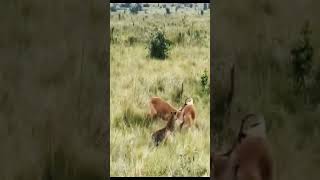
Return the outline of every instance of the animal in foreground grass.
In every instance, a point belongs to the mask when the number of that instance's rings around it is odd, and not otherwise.
[[[165,127],[159,130],[158,130],[152,134],[152,139],[156,146],[157,146],[162,142],[169,136],[172,134],[175,129],[175,120],[178,118],[176,117],[177,111],[172,111],[170,114],[170,118]]]
[[[249,135],[243,132],[243,125],[246,120],[255,114],[247,114],[241,122],[241,126],[239,131],[238,138],[235,144],[230,151],[222,155],[218,155],[214,153],[212,161],[213,165],[213,176],[218,180],[272,180],[273,169],[271,152],[266,138],[257,136]]]
[[[214,179],[219,180],[271,180],[273,175],[273,162],[271,152],[267,140],[266,136],[256,136],[247,133],[243,131],[245,121],[252,117],[257,115],[253,114],[247,114],[241,121],[238,137],[231,149],[227,152],[223,154],[217,154],[213,153],[213,157],[211,159],[211,170],[213,167],[213,175]],[[227,104],[230,107],[233,92],[231,92],[230,98]],[[253,128],[260,124],[255,123],[248,128]],[[234,66],[231,72],[232,79],[234,75]],[[226,115],[231,112],[228,110]],[[233,80],[230,82],[233,83]],[[230,89],[233,91],[233,88]]]
[[[175,112],[177,111],[175,107],[174,107],[164,100],[162,98],[158,97],[151,97],[150,101],[149,102],[149,108],[150,110],[148,116],[149,118],[153,119],[158,117],[162,119],[163,120],[168,121],[171,117],[171,112]]]
[[[248,136],[241,141],[235,148],[229,157],[215,154],[213,156],[213,175],[216,180],[272,180],[272,159],[268,145],[264,138],[260,137]]]
[[[227,152],[223,154],[217,154],[213,153],[212,164],[213,171],[213,175],[216,180],[271,180],[273,175],[273,162],[271,152],[266,136],[259,136],[247,133],[251,130],[262,123],[257,122],[247,127],[248,128],[246,132],[244,132],[244,125],[245,121],[252,117],[256,117],[256,114],[247,114],[241,121],[240,129],[236,140],[231,149]]]
[[[196,111],[195,107],[193,103],[193,99],[191,98],[187,98],[183,107],[181,107],[177,114],[177,117],[181,124],[180,125],[180,131],[185,124],[189,129],[195,122],[196,116]],[[196,125],[197,127],[197,124]]]

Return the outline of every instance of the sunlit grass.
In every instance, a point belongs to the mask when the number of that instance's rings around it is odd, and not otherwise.
[[[139,14],[135,16],[127,14],[123,15],[123,19],[119,20],[117,16],[111,17],[111,28],[115,28],[113,36],[116,40],[112,43],[110,52],[111,62],[110,86],[111,90],[110,99],[111,108],[110,151],[110,176],[209,176],[210,136],[210,96],[201,91],[200,77],[206,68],[210,73],[210,60],[209,43],[210,31],[209,12],[203,16],[192,14],[186,15],[188,23],[184,24],[181,20],[184,15],[174,14],[167,16],[157,14],[151,15]],[[197,120],[200,128],[193,128],[189,131],[185,130],[178,131],[160,146],[155,148],[151,141],[151,134],[165,125],[163,121],[148,122],[145,115],[148,111],[147,103],[151,96],[159,96],[177,107],[181,105],[186,97],[192,97],[198,112]],[[154,31],[154,25],[165,30],[168,39],[174,43],[170,50],[168,59],[163,61],[149,58],[147,46],[149,33]],[[191,35],[185,35],[185,41],[176,44],[175,39],[179,32],[187,32]],[[181,99],[175,100],[175,93],[181,89],[182,82],[184,82],[184,93]],[[126,42],[129,37],[135,37],[136,42],[132,44]],[[193,36],[194,31],[200,31],[200,36]],[[134,27],[130,18],[134,19]]]

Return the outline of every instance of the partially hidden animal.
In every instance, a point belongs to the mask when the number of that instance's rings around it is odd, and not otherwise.
[[[163,119],[161,120],[167,121],[169,120],[171,116],[171,112],[175,112],[177,111],[175,107],[174,107],[170,104],[161,98],[156,96],[155,97],[151,97],[148,106],[149,104],[149,110],[148,117],[152,119],[157,118],[157,117]]]
[[[170,112],[170,118],[165,127],[158,130],[152,134],[152,139],[156,146],[157,146],[172,134],[175,129],[175,122],[177,118],[176,115],[177,115],[177,111],[174,111]]]
[[[193,99],[189,97],[185,100],[185,104],[181,107],[177,113],[177,117],[179,122],[180,122],[180,129],[182,129],[184,125],[189,128],[194,124],[196,125],[198,124],[195,124],[196,117],[197,113],[195,107],[193,103]]]
[[[213,175],[216,180],[272,180],[273,170],[273,165],[271,153],[268,145],[264,138],[260,137],[249,136],[245,138],[238,144],[230,155],[230,156],[213,155]]]
[[[214,179],[217,180],[272,180],[273,176],[273,162],[271,150],[267,140],[267,136],[256,136],[252,133],[247,133],[252,129],[257,127],[260,123],[251,124],[245,132],[244,129],[244,124],[248,119],[254,117],[258,116],[255,114],[251,113],[247,114],[242,118],[237,138],[230,150],[225,153],[221,154],[213,153],[211,159],[211,163],[210,163]],[[230,111],[231,103],[233,98],[234,84],[234,64],[231,70],[231,86],[226,105],[227,109],[225,116],[228,123],[229,121],[231,110]]]

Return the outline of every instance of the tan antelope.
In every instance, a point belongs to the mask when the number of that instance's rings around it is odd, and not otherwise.
[[[237,138],[231,149],[227,152],[223,154],[219,154],[213,153],[213,157],[211,157],[211,169],[213,169],[213,176],[215,180],[271,180],[273,176],[273,162],[267,139],[265,135],[254,135],[254,131],[250,129],[257,129],[256,127],[262,122],[253,124],[247,127],[248,131],[244,131],[245,122],[249,119],[258,116],[255,114],[247,114],[241,121],[240,127]],[[227,118],[230,118],[230,106],[234,92],[230,92],[227,104],[229,106],[226,113]],[[233,91],[234,85],[233,86],[234,72],[234,65],[231,71],[231,91]],[[265,128],[263,122],[261,128]]]
[[[267,139],[262,136],[255,136],[247,134],[243,130],[245,120],[254,115],[255,114],[247,114],[242,121],[237,140],[231,150],[226,153],[219,155],[213,153],[212,163],[213,167],[213,175],[215,179],[220,180],[271,180],[273,173],[273,165],[271,153]],[[252,125],[256,126],[257,124]]]
[[[268,148],[268,145],[265,140],[261,137],[247,136],[242,142],[237,145],[229,157],[227,156],[217,155],[213,154],[213,161],[212,159],[213,167],[213,177],[217,180],[271,180],[273,174],[272,159],[270,151]]]
[[[151,97],[150,101],[149,102],[149,106],[150,110],[148,115],[150,118],[154,118],[158,117],[162,119],[163,120],[168,121],[171,117],[171,112],[175,112],[177,111],[175,107],[174,107],[164,100],[159,97]]]
[[[190,97],[186,99],[185,103],[179,110],[177,114],[177,117],[180,124],[180,130],[185,125],[189,128],[195,123],[196,117],[196,111],[195,107],[193,103],[193,99]]]
[[[162,142],[169,136],[172,134],[175,129],[175,122],[177,118],[176,116],[177,112],[178,111],[174,111],[170,112],[170,118],[165,127],[158,130],[152,134],[152,139],[156,146],[157,146]]]

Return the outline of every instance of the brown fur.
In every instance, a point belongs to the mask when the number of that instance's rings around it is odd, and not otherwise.
[[[149,106],[150,110],[148,116],[153,119],[154,118],[158,117],[162,119],[163,120],[168,121],[170,118],[170,113],[174,111],[178,111],[174,107],[159,97],[152,97],[149,102]]]
[[[267,144],[266,139],[259,137],[247,137],[242,140],[242,142],[236,146],[230,157],[224,156],[214,155],[213,159],[214,177],[218,180],[271,180],[273,172],[271,152],[270,151]]]
[[[219,155],[213,154],[212,161],[213,175],[215,180],[272,180],[273,176],[273,162],[269,146],[265,137],[258,137],[246,134],[247,133],[243,132],[244,122],[249,118],[257,115],[253,114],[249,114],[242,118],[239,132],[238,137],[235,143],[229,152]],[[231,86],[229,95],[226,103],[227,109],[225,115],[226,119],[224,120],[229,122],[231,110],[231,103],[233,98],[234,84],[234,64],[231,70]]]
[[[179,110],[177,114],[178,120],[179,118],[181,122],[182,120],[181,126],[180,124],[180,129],[185,125],[189,128],[195,123],[196,117],[196,110],[193,104],[188,104],[186,105],[185,105],[183,109],[180,112]]]
[[[154,142],[156,145],[157,146],[169,136],[170,136],[175,129],[175,127],[176,113],[178,112],[174,111],[170,113],[170,118],[168,122],[165,127],[158,130],[152,134],[152,138]]]

